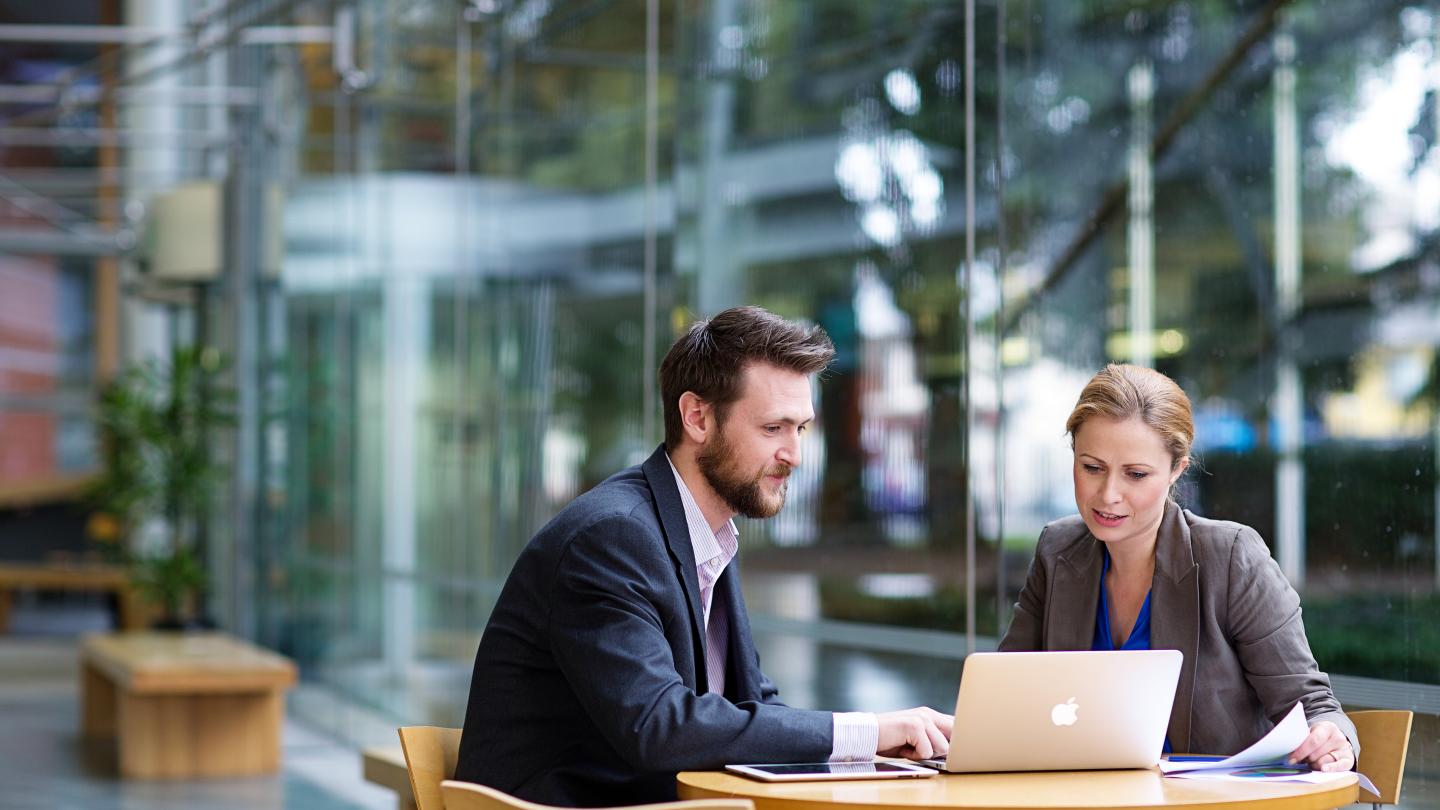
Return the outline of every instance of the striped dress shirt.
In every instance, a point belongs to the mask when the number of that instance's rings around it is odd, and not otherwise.
[[[728,654],[729,620],[723,603],[712,610],[714,586],[738,551],[738,533],[733,519],[729,519],[717,529],[712,529],[672,461],[671,466],[686,515],[687,527],[695,557],[705,625],[705,647],[706,669],[709,692],[723,695]],[[878,721],[874,714],[862,712],[833,713],[833,736],[831,761],[871,760],[875,755],[878,745]]]

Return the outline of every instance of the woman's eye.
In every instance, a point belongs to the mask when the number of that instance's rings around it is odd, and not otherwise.
[[[1142,480],[1147,477],[1148,477],[1149,473],[1141,471],[1130,471],[1129,476],[1134,480]]]
[[[1081,467],[1087,472],[1092,473],[1096,473],[1100,471],[1098,465],[1089,464],[1085,464]]]

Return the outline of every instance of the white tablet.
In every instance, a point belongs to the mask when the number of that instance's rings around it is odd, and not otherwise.
[[[899,778],[921,778],[935,776],[938,771],[904,762],[877,761],[873,762],[845,762],[823,763],[726,765],[727,771],[770,782]]]

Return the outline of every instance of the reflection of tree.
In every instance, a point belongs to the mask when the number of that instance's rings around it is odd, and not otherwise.
[[[1241,3],[1005,4],[1004,37],[977,40],[977,160],[982,169],[982,202],[1005,176],[1004,217],[1018,251],[1004,258],[1003,272],[1023,275],[1030,288],[1023,300],[1008,292],[1004,336],[1020,330],[1041,340],[1036,350],[1086,367],[1104,357],[1103,338],[1124,326],[1123,316],[1106,311],[1125,291],[1109,277],[1123,250],[1118,234],[1125,215],[1122,154],[1129,111],[1119,75],[1140,58],[1155,61],[1157,128],[1150,152],[1157,174],[1160,271],[1156,325],[1182,327],[1188,343],[1183,353],[1160,360],[1160,367],[1191,386],[1252,404],[1248,416],[1263,427],[1277,344],[1271,243],[1273,123],[1271,119],[1272,38],[1284,16],[1300,47],[1302,145],[1312,149],[1313,125],[1326,108],[1353,105],[1357,70],[1384,58],[1398,39],[1401,1],[1336,8],[1286,0]],[[956,145],[965,132],[958,110],[955,48],[964,33],[959,15],[907,4],[883,9],[835,1],[819,16],[790,3],[747,6],[745,54],[764,62],[767,74],[740,83],[733,135],[741,145],[848,127],[861,112],[873,129],[911,133],[921,144]],[[934,407],[927,441],[931,510],[951,510],[964,483],[964,454],[958,364],[964,291],[955,289],[956,244],[945,236],[910,235],[877,258],[902,307],[914,320]],[[1335,275],[1347,276],[1351,213],[1334,205],[1356,189],[1344,169],[1327,169],[1311,158],[1306,165],[1306,302],[1322,300]],[[853,491],[855,440],[839,432],[859,417],[843,370],[826,382],[827,492]],[[882,79],[898,67],[914,76],[922,103],[913,115],[886,104]],[[829,303],[801,262],[781,268],[790,298],[808,298],[823,321]],[[855,500],[830,496],[822,521],[865,526]],[[980,8],[979,31],[995,30],[994,9]],[[977,220],[983,250],[996,225]],[[1007,136],[1002,152],[994,122],[1003,114]],[[932,525],[963,525],[958,514]],[[1004,47],[1006,73],[994,72]],[[1003,326],[987,320],[981,332]]]
[[[1272,1],[1248,13],[1206,4],[1189,4],[1185,59],[1160,58],[1156,105],[1164,118],[1150,152],[1158,167],[1156,197],[1162,207],[1160,315],[1171,323],[1185,324],[1197,339],[1181,361],[1187,374],[1219,383],[1237,367],[1266,362],[1274,348],[1273,297],[1266,218],[1271,210],[1270,34],[1276,29],[1280,8],[1286,6],[1302,59],[1300,102],[1307,148],[1311,124],[1330,106],[1352,104],[1357,69],[1376,60],[1395,39],[1400,2],[1322,11],[1310,4]],[[1021,163],[1031,163],[1032,179],[1018,179],[1006,208],[1032,207],[1017,229],[1023,236],[1030,222],[1073,222],[1077,207],[1084,214],[1026,298],[1011,308],[1007,333],[1038,303],[1048,309],[1065,296],[1055,286],[1083,266],[1099,272],[1095,252],[1114,254],[1115,243],[1104,241],[1123,220],[1125,185],[1112,161],[1100,161],[1100,172],[1085,164],[1068,166],[1066,183],[1094,195],[1089,201],[1074,197],[1060,205],[1035,195],[1058,177],[1047,164],[1048,154],[1086,152],[1082,132],[1058,138],[1043,127],[1011,127]],[[1307,287],[1326,274],[1348,270],[1348,245],[1318,223],[1334,219],[1335,203],[1355,191],[1342,171],[1317,172],[1312,160],[1306,179],[1307,227],[1304,244]],[[1175,30],[1158,7],[1132,20],[1090,20],[1108,24],[1094,35],[1099,46],[1112,36],[1120,52],[1163,57]],[[1123,127],[1124,106],[1100,86],[1085,88],[1083,70],[1053,97],[1073,91],[1090,102],[1086,129],[1101,133]],[[1212,301],[1214,284],[1241,309]],[[1216,378],[1219,368],[1206,369],[1208,357],[1233,370]],[[1259,330],[1236,342],[1235,326]],[[1051,72],[1048,59],[1037,64],[1039,76]],[[1127,28],[1135,32],[1126,38],[1114,34]],[[1226,293],[1230,274],[1238,286]],[[1022,52],[1009,60],[1024,65]],[[1031,235],[1015,241],[1035,245]],[[1366,45],[1355,48],[1357,31]]]
[[[657,381],[642,379],[641,360],[643,334],[641,305],[636,295],[604,296],[566,296],[557,306],[557,322],[567,326],[557,337],[555,366],[551,373],[555,380],[555,414],[582,433],[586,447],[579,489],[587,489],[632,462],[635,454],[652,450],[651,437],[640,436],[642,385],[658,385]],[[662,334],[662,341],[668,344],[668,334]]]
[[[1283,7],[1300,47],[1302,141],[1313,150],[1313,123],[1328,111],[1354,106],[1356,71],[1390,57],[1402,0],[1347,5],[1280,0],[1115,3],[1013,0],[977,7],[976,158],[980,198],[976,221],[982,255],[1006,285],[1004,324],[987,314],[979,325],[986,340],[1018,334],[1033,340],[1033,354],[1085,368],[1105,358],[1105,337],[1125,327],[1115,269],[1123,264],[1124,148],[1129,113],[1121,77],[1140,58],[1155,62],[1158,297],[1156,326],[1184,328],[1188,348],[1159,365],[1194,390],[1242,403],[1263,434],[1276,343],[1271,262],[1272,148],[1270,41]],[[842,355],[820,387],[827,457],[820,511],[823,542],[871,541],[882,534],[864,497],[862,419],[851,301],[856,262],[872,262],[914,327],[912,342],[930,398],[924,452],[931,545],[963,541],[963,499],[974,465],[967,455],[962,387],[967,370],[960,265],[963,206],[955,204],[964,138],[961,3],[755,0],[737,3],[733,30],[711,31],[709,1],[662,7],[662,179],[702,150],[706,124],[691,106],[716,75],[735,86],[728,154],[746,156],[783,142],[835,143],[836,183],[788,188],[762,200],[746,199],[743,177],[725,176],[699,193],[736,212],[735,243],[745,240],[750,222],[782,219],[801,231],[839,211],[848,233],[809,254],[754,259],[736,278],[736,297],[823,323]],[[475,174],[513,180],[563,198],[632,190],[643,182],[643,2],[513,4],[475,24],[470,106]],[[584,437],[583,488],[617,469],[653,438],[638,436],[641,371],[638,247],[632,243],[595,245],[576,262],[556,289],[550,424]],[[1306,164],[1306,324],[1337,298],[1373,318],[1373,281],[1357,279],[1349,264],[1365,190],[1350,172],[1309,155]],[[432,109],[421,132],[402,119],[419,104],[450,105],[454,94],[451,13],[434,15],[425,32],[398,36],[386,83],[357,103],[398,104],[409,87],[422,91],[386,121],[401,149],[416,140],[449,148]],[[934,222],[907,213],[917,202],[887,150],[928,160],[912,177],[944,182]],[[678,234],[659,251],[679,259],[695,242],[683,185],[677,178]],[[1327,357],[1306,357],[1322,390],[1358,344],[1337,341]],[[864,226],[865,204],[879,201],[893,208],[898,225],[884,241]],[[861,146],[856,172],[877,174],[874,195],[838,176],[846,147]],[[918,96],[912,107],[887,97],[886,80],[898,73],[914,83]],[[334,425],[313,444],[318,457],[347,441]],[[485,402],[505,403],[502,380],[483,383]],[[1434,136],[1427,111],[1413,133],[1430,148]],[[476,332],[477,354],[503,334]],[[1013,250],[1000,256],[997,233],[1003,224]],[[521,6],[549,10],[522,26]],[[674,275],[670,282],[682,290],[696,284],[696,276]],[[688,258],[684,266],[708,269],[707,260]]]
[[[353,349],[357,341],[357,319],[345,316],[337,301],[330,306],[296,296],[289,304],[290,359],[285,365],[288,389],[299,394],[292,399],[288,413],[290,435],[303,437],[303,443],[287,464],[289,507],[300,524],[296,529],[305,546],[326,555],[346,553],[352,545],[353,514],[347,507],[356,487],[355,467],[351,461],[356,451],[354,405],[356,398]],[[285,551],[293,553],[298,546],[288,544]],[[346,308],[358,306],[351,300]]]
[[[1210,70],[1200,83],[1183,96],[1154,137],[1150,151],[1151,163],[1160,163],[1183,130],[1231,75],[1253,48],[1275,29],[1281,9],[1290,4],[1290,0],[1270,0],[1224,55]],[[1086,218],[1078,231],[1054,261],[1041,283],[1032,293],[1040,297],[1051,288],[1070,270],[1096,237],[1121,214],[1128,189],[1127,181],[1119,180],[1110,185],[1101,195],[1094,209]],[[1010,314],[1012,324],[1024,315],[1027,308],[1025,301]],[[1140,58],[1146,54],[1142,49],[1135,57]]]
[[[853,305],[849,295],[828,298],[820,304],[818,321],[836,345],[836,358],[820,386],[826,453],[826,468],[821,491],[819,516],[822,536],[829,542],[862,542],[875,539],[876,535],[865,500],[860,494],[864,491],[862,480],[864,457],[860,444],[861,411],[858,365],[859,337]]]

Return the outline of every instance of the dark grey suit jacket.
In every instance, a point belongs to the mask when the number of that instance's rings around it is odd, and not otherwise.
[[[1305,636],[1299,600],[1258,534],[1242,524],[1200,518],[1170,501],[1159,529],[1151,594],[1151,648],[1181,650],[1184,659],[1167,735],[1174,751],[1233,755],[1267,733],[1297,701],[1303,702],[1308,722],[1334,721],[1359,753],[1356,731],[1332,693],[1327,675],[1319,671]],[[1101,545],[1077,514],[1045,526],[1010,626],[999,647],[1000,651],[1089,650],[1093,640],[1103,561]]]
[[[674,474],[661,447],[642,465],[618,473],[568,505],[529,542],[515,563],[484,632],[477,653],[455,778],[485,784],[531,801],[568,806],[612,806],[674,799],[676,771],[720,768],[727,763],[824,761],[832,752],[832,714],[788,708],[778,701],[775,687],[760,670],[739,585],[738,560],[733,560],[717,583],[713,599],[728,609],[730,632],[725,695],[707,694],[703,621],[693,548]]]

